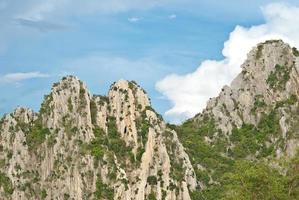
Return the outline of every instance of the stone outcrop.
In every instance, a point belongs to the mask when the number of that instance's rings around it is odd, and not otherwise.
[[[221,178],[223,174],[232,173],[231,169],[237,161],[248,161],[252,163],[264,163],[276,169],[283,175],[288,173],[285,164],[296,155],[299,144],[298,134],[299,120],[299,82],[299,51],[280,40],[272,40],[259,44],[248,53],[248,57],[242,66],[242,71],[233,81],[230,86],[224,86],[218,97],[211,98],[203,112],[179,126],[166,124],[160,115],[155,112],[145,91],[133,81],[121,80],[112,84],[107,96],[91,95],[85,84],[75,77],[69,76],[54,84],[51,93],[46,96],[38,114],[27,108],[18,108],[12,113],[4,116],[0,122],[0,199],[106,199],[139,200],[146,199],[169,200],[213,199],[211,195],[221,198],[221,194],[215,194],[221,190]]]
[[[4,183],[0,182],[0,199],[139,199],[146,199],[151,198],[171,200],[176,199],[190,199],[190,192],[196,190],[197,186],[196,176],[188,156],[178,139],[175,131],[168,128],[162,118],[151,108],[150,101],[145,91],[134,82],[122,80],[112,84],[107,96],[90,95],[85,84],[75,77],[69,76],[62,79],[59,83],[55,83],[50,94],[46,96],[39,113],[34,113],[31,109],[17,108],[14,113],[4,116],[0,125],[0,145],[1,149],[0,160],[0,178]]]
[[[299,76],[298,72],[299,68],[299,54],[296,48],[292,48],[287,44],[280,40],[271,40],[259,44],[248,53],[246,61],[241,67],[242,71],[232,82],[230,86],[224,86],[218,96],[209,100],[206,109],[193,118],[187,121],[197,128],[202,127],[209,122],[213,124],[213,132],[208,134],[203,133],[203,141],[213,148],[222,148],[218,153],[223,159],[227,159],[233,161],[240,158],[251,160],[263,160],[283,171],[279,165],[281,160],[288,160],[296,155],[299,144],[298,135],[298,110],[299,86],[298,84]],[[200,165],[206,165],[204,161],[194,166],[196,170],[201,170],[204,174],[208,169],[210,172],[206,174],[211,178],[207,184],[217,184],[211,177],[215,171],[213,168],[205,169]],[[241,133],[249,135],[242,137]]]

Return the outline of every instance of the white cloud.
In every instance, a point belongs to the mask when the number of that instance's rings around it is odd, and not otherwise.
[[[137,17],[132,17],[128,18],[128,21],[132,23],[135,23],[141,20],[141,18]]]
[[[159,91],[169,99],[174,106],[164,114],[173,122],[178,123],[184,119],[192,117],[203,109],[206,105],[206,103],[210,97],[217,96],[223,86],[229,84],[233,79],[241,70],[240,66],[244,61],[248,52],[258,43],[270,39],[281,39],[293,46],[299,47],[299,7],[295,7],[284,4],[274,3],[261,8],[265,19],[265,23],[248,28],[240,26],[236,26],[234,30],[230,34],[229,38],[224,44],[224,48],[222,52],[224,59],[219,61],[213,60],[209,60],[202,62],[196,71],[188,74],[182,75],[170,74],[156,84],[156,89]]]
[[[177,15],[175,14],[171,14],[173,15],[169,15],[168,18],[172,20],[177,18]]]
[[[22,81],[35,78],[41,78],[50,77],[48,76],[50,75],[39,72],[28,72],[24,73],[20,72],[21,73],[12,73],[6,74],[2,76],[0,76],[0,82],[5,83],[17,83],[17,84]]]

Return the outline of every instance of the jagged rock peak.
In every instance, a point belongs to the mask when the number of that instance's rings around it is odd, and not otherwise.
[[[69,75],[64,77],[58,82],[54,83],[52,87],[52,92],[57,92],[55,93],[60,94],[60,91],[67,91],[67,90],[71,92],[72,93],[76,92],[78,88],[80,89],[79,92],[87,92],[88,94],[88,90],[87,87],[79,78],[75,76]]]
[[[56,83],[53,84],[53,88],[57,86],[58,85],[68,83],[74,82],[73,83],[79,82],[77,83],[81,82],[77,76],[69,75],[62,77],[61,80],[60,80]]]
[[[31,109],[23,107],[17,107],[12,113],[8,114],[7,114],[1,119],[0,120],[0,135],[2,134],[1,131],[1,129],[6,130],[9,132],[9,130],[14,130],[14,127],[17,127],[18,130],[21,127],[27,126],[31,124],[37,117],[37,114]]]
[[[295,111],[297,107],[299,96],[298,90],[299,86],[298,80],[299,76],[298,72],[299,68],[299,53],[296,48],[292,48],[289,44],[285,43],[281,40],[270,40],[259,44],[250,51],[247,58],[241,67],[242,71],[232,82],[230,86],[224,86],[218,97],[212,98],[207,104],[207,108],[200,114],[193,118],[199,122],[204,121],[204,117],[209,116],[221,132],[212,137],[214,141],[220,138],[224,138],[223,133],[227,138],[235,130],[249,124],[253,125],[256,127],[268,116],[274,113],[279,122],[274,123],[279,124],[282,133],[276,135],[286,137],[288,128],[294,125],[287,123],[294,121],[291,116],[295,116]],[[294,151],[287,149],[294,149],[293,146],[299,146],[299,141],[295,145],[286,140],[286,155],[294,155]],[[280,158],[283,153],[277,153],[276,156]],[[283,152],[278,147],[276,152]]]
[[[120,80],[112,85],[107,96],[90,95],[84,83],[74,76],[68,76],[54,84],[50,94],[46,96],[39,113],[29,124],[18,123],[14,116],[22,117],[31,111],[19,108],[12,114],[8,115],[9,119],[4,122],[0,122],[0,146],[5,150],[0,155],[0,159],[5,165],[0,166],[0,173],[4,174],[9,190],[2,192],[0,183],[0,200],[6,192],[10,199],[61,199],[65,198],[74,199],[150,199],[148,198],[175,200],[175,199],[190,200],[191,192],[197,188],[196,175],[189,158],[178,138],[176,132],[167,127],[164,121],[150,106],[150,100],[144,90],[133,81]],[[31,190],[21,188],[30,182]]]
[[[109,91],[108,95],[110,99],[114,99],[114,98],[112,97],[118,96],[120,94],[125,97],[124,101],[130,101],[130,100],[134,101],[136,105],[134,106],[138,107],[142,107],[142,109],[143,109],[148,106],[150,106],[150,100],[147,95],[145,91],[134,81],[130,81],[124,80],[122,79],[112,84]],[[120,99],[115,99],[116,100],[118,101]]]
[[[252,94],[256,94],[275,93],[280,93],[284,90],[294,89],[294,85],[291,85],[292,80],[299,76],[297,72],[299,67],[298,63],[298,59],[299,53],[295,47],[291,48],[289,44],[285,43],[281,40],[268,40],[267,42],[260,43],[249,52],[247,58],[241,67],[242,71],[234,80],[231,84],[231,88],[234,90],[244,89],[245,90],[251,90]],[[288,91],[288,93],[294,93],[289,91]]]
[[[90,102],[91,98],[88,90],[86,85],[75,76],[67,76],[62,78],[59,82],[53,84],[52,90],[50,94],[45,96],[45,99],[41,106],[40,113],[39,113],[45,126],[50,129],[54,128],[58,128],[68,123],[73,122],[82,129],[89,129],[92,127],[91,123]],[[89,140],[93,135],[87,134],[85,139]]]
[[[33,110],[29,108],[23,107],[18,106],[11,114],[7,114],[3,117],[6,118],[9,116],[10,116],[16,119],[25,123],[26,123],[32,120],[36,114]]]
[[[28,123],[33,120],[36,115],[36,114],[32,109],[23,107],[17,107],[13,113],[14,118],[15,118],[25,123]]]
[[[275,66],[271,65],[267,65],[267,61],[278,62],[278,61],[283,62],[285,62],[281,64],[284,64],[289,61],[294,61],[299,54],[298,50],[294,47],[293,48],[287,43],[281,40],[268,40],[266,41],[258,44],[248,53],[247,58],[244,64],[241,66],[243,70],[249,70],[256,67],[260,69],[260,70],[264,70],[268,71],[273,69]],[[251,63],[256,63],[253,65],[249,63]]]
[[[281,40],[271,40],[259,44],[248,53],[247,58],[241,67],[242,71],[233,81],[230,86],[224,86],[219,95],[208,102],[207,107],[204,111],[182,125],[177,131],[187,153],[192,154],[192,163],[196,172],[200,172],[198,176],[204,186],[198,199],[239,199],[241,192],[235,196],[231,196],[231,189],[235,190],[242,181],[238,182],[233,186],[230,181],[223,181],[228,179],[227,173],[236,178],[234,165],[241,161],[256,166],[260,164],[269,166],[269,172],[274,174],[276,170],[286,177],[278,176],[283,181],[289,176],[293,177],[292,162],[298,158],[299,138],[298,126],[299,118],[299,73],[299,52]],[[285,199],[298,199],[298,193],[292,196],[288,189],[284,193],[282,189],[279,194],[286,195]],[[247,189],[255,185],[259,188],[261,181],[249,181]],[[242,176],[248,167],[241,167],[238,176]],[[257,197],[253,190],[248,198],[253,199]],[[269,193],[258,199],[268,198]],[[220,196],[216,195],[223,189]],[[214,151],[217,154],[209,154]]]
[[[289,44],[285,43],[281,40],[270,40],[260,43],[249,52],[245,61],[241,66],[242,71],[232,82],[230,86],[225,86],[220,93],[219,96],[210,100],[207,105],[207,110],[214,110],[213,113],[218,117],[219,113],[215,109],[217,103],[221,108],[224,104],[228,110],[238,110],[244,115],[237,120],[233,120],[236,125],[241,125],[244,120],[247,122],[254,123],[254,117],[250,117],[251,109],[254,109],[258,101],[257,98],[262,99],[266,105],[273,105],[277,102],[288,99],[292,95],[297,95],[297,90],[298,84],[297,82],[299,65],[298,58],[299,54],[296,48],[291,48]],[[231,120],[236,118],[229,116]],[[222,127],[228,127],[227,124]]]

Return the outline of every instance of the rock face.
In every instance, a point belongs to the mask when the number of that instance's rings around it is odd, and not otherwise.
[[[90,95],[85,84],[72,75],[64,78],[58,83],[54,84],[51,93],[46,96],[39,113],[34,113],[31,109],[17,108],[14,112],[3,117],[0,124],[0,199],[139,199],[162,199],[169,200],[176,199],[189,200],[191,192],[197,189],[196,176],[188,156],[179,140],[175,131],[168,128],[162,118],[151,108],[150,101],[145,92],[134,82],[120,80],[112,85],[107,96]]]
[[[85,84],[73,76],[66,77],[54,85],[50,94],[46,96],[39,113],[34,113],[31,109],[18,108],[12,113],[4,116],[0,122],[0,199],[109,199],[137,200],[148,199],[152,200],[243,199],[299,199],[298,177],[291,174],[286,182],[281,179],[291,173],[298,173],[299,162],[289,166],[289,161],[296,157],[299,144],[299,81],[299,52],[280,40],[259,43],[248,55],[247,59],[242,66],[242,71],[229,86],[224,86],[218,97],[210,99],[205,110],[180,126],[168,125],[151,107],[150,101],[145,91],[134,82],[121,80],[111,85],[107,96],[90,95]],[[265,195],[259,190],[263,186],[270,192]],[[239,174],[234,171],[237,167],[242,170]],[[239,182],[244,170],[245,178]],[[257,169],[263,171],[259,171],[258,176],[254,176]],[[279,185],[289,183],[286,188]],[[230,177],[234,182],[225,181]],[[245,188],[246,180],[250,185]],[[254,187],[257,181],[257,191]],[[255,166],[262,163],[260,168]],[[247,192],[254,188],[253,192]]]
[[[176,128],[180,139],[190,157],[200,183],[203,190],[221,185],[221,175],[225,173],[234,173],[230,171],[234,163],[239,160],[247,160],[251,162],[266,163],[270,166],[279,170],[282,175],[286,173],[288,167],[286,163],[296,155],[299,144],[299,133],[298,129],[299,109],[298,97],[299,93],[299,76],[298,72],[299,68],[299,51],[280,40],[272,40],[259,44],[248,53],[247,59],[242,66],[242,71],[232,82],[230,86],[224,86],[218,97],[212,98],[208,101],[206,109],[201,113]],[[197,142],[189,142],[191,137]],[[194,149],[199,150],[194,153]]]
[[[215,119],[221,118],[218,123],[222,131],[226,133],[231,132],[233,125],[240,127],[244,121],[246,123],[256,124],[259,120],[261,112],[259,111],[265,111],[273,108],[277,102],[281,102],[285,101],[293,95],[297,97],[298,95],[298,71],[299,67],[298,58],[294,53],[295,49],[293,49],[287,44],[280,41],[269,41],[259,44],[250,52],[247,59],[241,67],[243,71],[231,82],[231,87],[225,86],[222,90],[218,97],[214,98],[209,101],[206,109],[202,114],[209,113],[213,114]]]
[[[298,72],[299,68],[299,55],[297,50],[280,40],[274,40],[258,44],[248,55],[247,59],[242,66],[242,71],[233,81],[230,86],[224,86],[218,97],[212,99],[208,102],[207,107],[201,114],[193,119],[200,121],[202,117],[208,115],[213,118],[217,127],[222,131],[220,135],[209,139],[214,140],[225,135],[228,139],[234,128],[240,128],[245,124],[252,124],[257,127],[265,116],[275,112],[275,118],[279,124],[280,134],[271,137],[269,142],[275,146],[277,157],[283,156],[280,154],[283,153],[290,157],[296,153],[296,148],[293,147],[299,145],[298,141],[289,140],[288,134],[293,134],[292,129],[295,125],[298,108],[299,82],[299,76]],[[279,146],[278,140],[284,143]]]

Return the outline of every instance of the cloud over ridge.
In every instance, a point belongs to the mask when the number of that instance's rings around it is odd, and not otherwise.
[[[2,76],[0,76],[0,83],[18,83],[25,80],[37,78],[43,78],[50,77],[48,76],[50,75],[39,72],[35,71],[36,72],[22,72],[12,73],[6,74]]]
[[[281,3],[272,3],[261,8],[265,20],[264,24],[248,27],[236,26],[225,43],[222,52],[224,59],[222,60],[209,60],[203,61],[195,71],[184,75],[171,74],[156,83],[156,89],[164,95],[173,105],[165,114],[168,119],[174,123],[178,123],[187,118],[193,117],[196,114],[204,109],[209,98],[217,96],[221,89],[224,85],[228,85],[241,71],[240,65],[245,61],[247,53],[258,43],[271,39],[281,39],[293,46],[299,47],[299,17],[299,7],[292,6]]]

